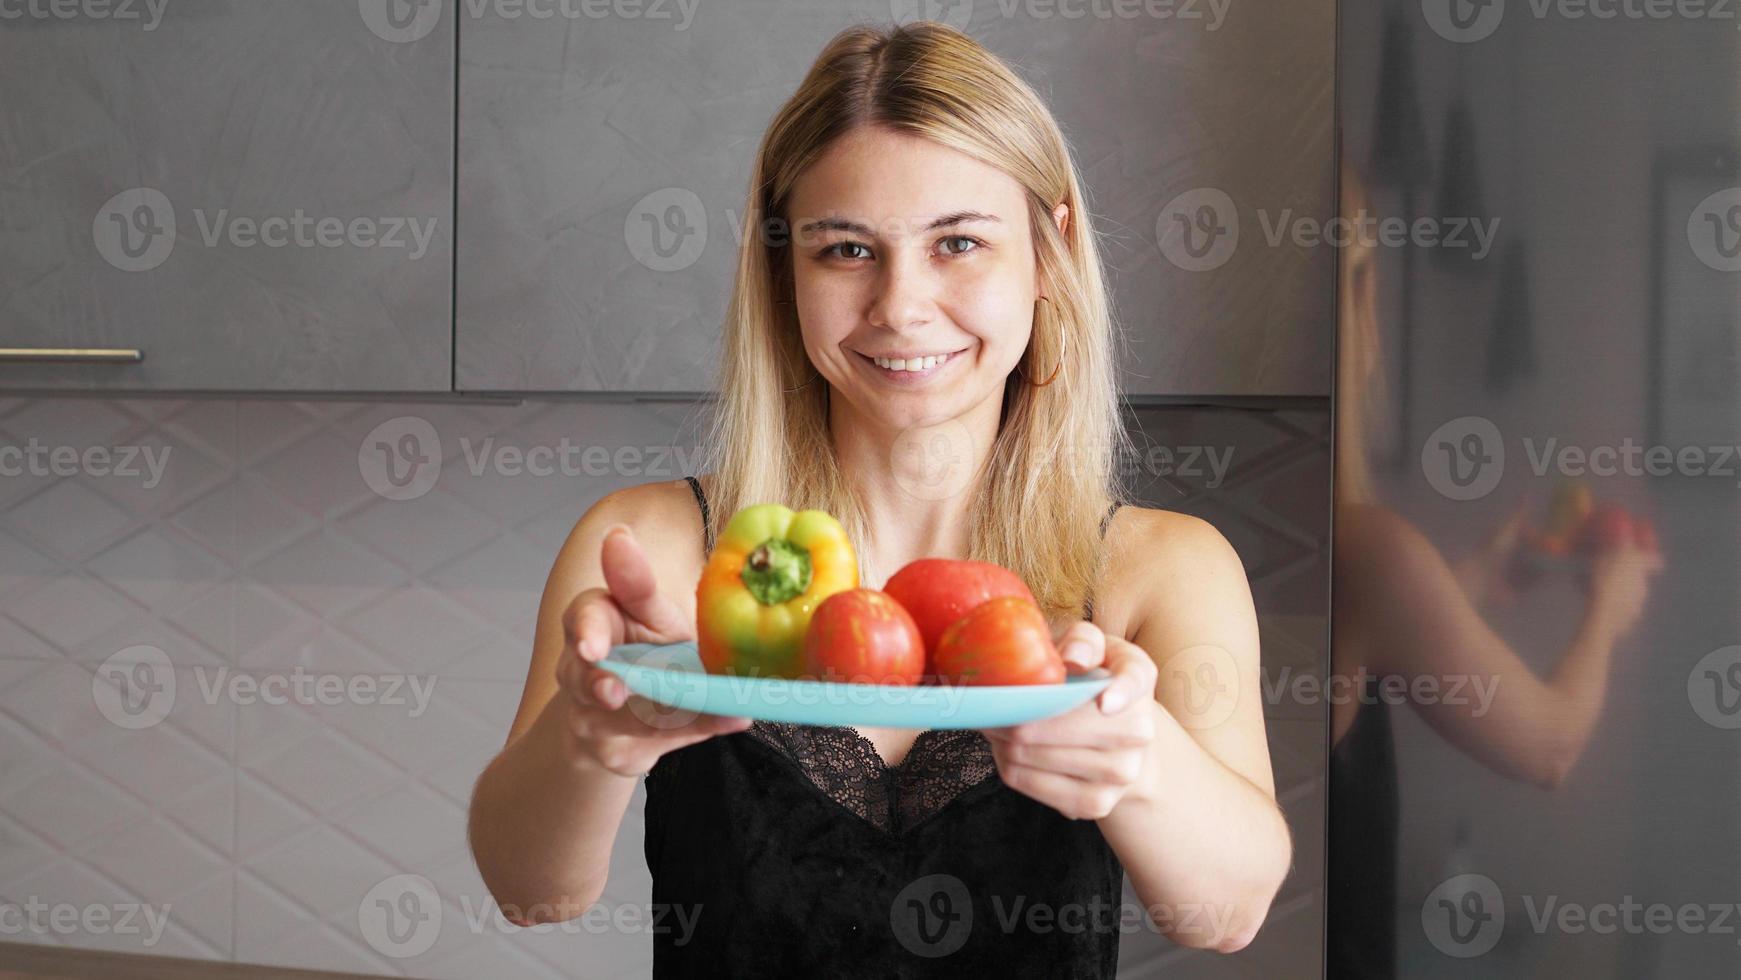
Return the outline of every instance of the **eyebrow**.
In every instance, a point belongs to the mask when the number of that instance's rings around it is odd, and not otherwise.
[[[870,237],[874,236],[873,230],[867,225],[844,218],[828,217],[807,222],[800,228],[801,234],[816,231],[843,231]],[[955,225],[972,222],[1001,222],[998,216],[971,210],[962,210],[943,215],[929,222],[920,230],[928,232]]]

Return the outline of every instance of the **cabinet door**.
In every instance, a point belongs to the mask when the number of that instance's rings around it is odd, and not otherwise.
[[[1045,97],[1076,150],[1129,346],[1121,360],[1125,390],[1138,394],[1328,395],[1333,257],[1327,250],[1266,241],[1259,215],[1333,216],[1331,137],[1334,1],[1304,0],[1241,17],[1225,3],[1065,4],[862,0],[825,4],[780,0],[736,0],[731,5],[648,1],[634,4],[546,4],[535,18],[532,4],[481,3],[461,19],[456,386],[463,390],[704,390],[710,386],[735,263],[750,164],[766,124],[832,34],[849,25],[922,9],[954,23],[1011,62]],[[1168,209],[1195,219],[1197,188],[1219,190],[1245,228],[1235,247],[1209,267],[1162,238],[1178,228]]]
[[[241,2],[234,0],[119,0],[115,2],[10,4],[0,29],[0,348],[139,350],[143,360],[110,364],[0,359],[0,387],[8,390],[443,391],[451,388],[451,274],[454,13],[446,4],[380,0]]]

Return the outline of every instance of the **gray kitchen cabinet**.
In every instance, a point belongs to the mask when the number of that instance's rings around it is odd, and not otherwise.
[[[1254,10],[1210,2],[1131,4],[983,2],[737,0],[731,3],[546,4],[469,5],[460,25],[455,387],[475,391],[698,391],[710,387],[731,283],[752,156],[769,119],[831,35],[850,24],[917,9],[956,23],[1014,65],[1047,99],[1075,149],[1128,346],[1120,358],[1123,388],[1134,395],[1329,395],[1333,343],[1333,254],[1291,235],[1292,223],[1333,217],[1332,105],[1334,1],[1306,0]]]
[[[0,390],[448,391],[451,387],[454,6],[386,1],[132,0],[128,3],[11,4],[0,33],[0,348],[140,350],[143,360],[100,364],[0,358]]]

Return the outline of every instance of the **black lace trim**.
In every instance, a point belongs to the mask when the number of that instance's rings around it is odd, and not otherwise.
[[[993,776],[997,770],[989,743],[979,731],[926,729],[920,733],[899,765],[887,766],[873,744],[854,728],[843,726],[818,726],[757,720],[746,732],[796,763],[800,769],[822,793],[867,822],[888,833],[902,834],[939,811],[963,792]]]

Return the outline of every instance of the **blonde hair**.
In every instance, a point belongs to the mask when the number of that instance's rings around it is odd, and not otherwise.
[[[1388,391],[1376,304],[1377,267],[1373,243],[1356,234],[1337,253],[1337,328],[1334,469],[1336,504],[1376,504],[1377,494],[1372,472],[1373,430],[1382,426]],[[1357,218],[1370,213],[1371,205],[1365,181],[1344,156],[1339,168],[1339,213],[1346,218]]]
[[[889,28],[853,26],[831,40],[768,127],[753,164],[734,290],[724,326],[716,405],[707,443],[716,452],[711,514],[716,533],[740,507],[765,501],[825,510],[839,518],[856,545],[872,535],[856,490],[841,477],[828,426],[828,385],[808,362],[795,313],[788,244],[761,230],[790,226],[786,208],[798,177],[837,139],[859,126],[876,126],[927,138],[995,167],[1025,188],[1032,240],[1049,301],[1036,304],[1033,332],[1019,371],[1037,380],[1059,367],[1054,383],[1039,389],[1015,376],[1006,381],[1003,416],[985,468],[970,485],[982,503],[973,509],[967,557],[999,563],[1022,576],[1048,616],[1078,615],[1103,567],[1099,521],[1122,492],[1114,463],[1130,444],[1119,416],[1113,329],[1100,260],[1075,168],[1062,134],[1038,96],[1003,63],[964,33],[936,22]],[[1070,217],[1062,234],[1050,214],[1059,203],[1068,204]],[[858,546],[863,584],[880,586],[865,570],[864,549]]]

